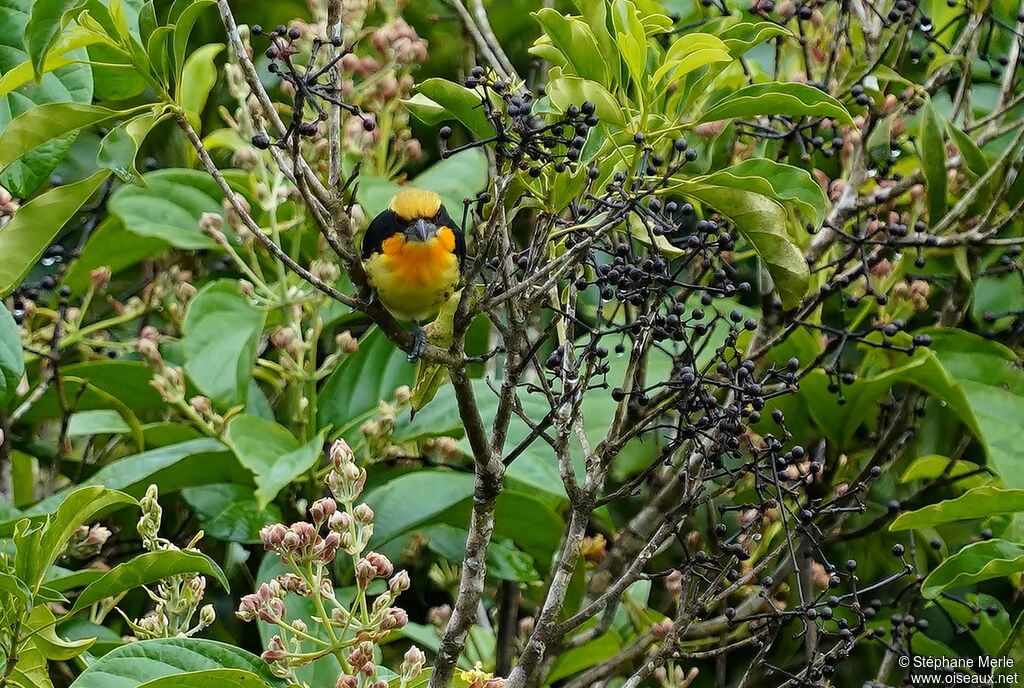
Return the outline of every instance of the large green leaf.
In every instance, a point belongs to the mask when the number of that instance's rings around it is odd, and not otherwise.
[[[206,535],[223,541],[253,544],[261,542],[259,532],[262,527],[281,520],[281,512],[275,505],[271,504],[261,509],[252,488],[242,485],[227,483],[209,485],[186,488],[181,494],[198,519]]]
[[[66,365],[62,370],[65,376],[75,381],[65,384],[65,393],[76,400],[75,408],[79,411],[95,409],[119,409],[112,399],[122,403],[138,414],[163,411],[167,406],[150,383],[153,373],[150,367],[138,361],[114,360],[99,360]],[[62,411],[56,391],[51,389],[42,396],[24,416],[25,421],[34,422],[61,417]]]
[[[218,78],[218,69],[215,63],[215,58],[224,48],[224,44],[208,44],[194,51],[186,60],[182,71],[180,84],[176,97],[193,127],[201,132],[201,120],[202,112]]]
[[[620,127],[626,127],[626,116],[618,101],[605,87],[596,82],[576,77],[566,76],[555,79],[547,85],[547,93],[551,103],[562,112],[566,111],[572,104],[579,106],[588,101],[593,103],[596,108],[595,113],[601,121]]]
[[[183,347],[185,355],[185,369],[194,385],[220,408],[228,408],[245,404],[260,336],[263,330],[266,314],[252,306],[247,298],[241,294],[237,281],[222,280],[210,284],[200,290],[190,303],[183,324]]]
[[[744,179],[713,175],[712,181],[699,178],[681,181],[678,188],[681,193],[712,208],[733,222],[736,228],[758,253],[770,275],[786,309],[795,308],[807,291],[809,275],[807,264],[800,250],[789,237],[786,229],[787,217],[785,210],[776,201],[746,188]]]
[[[444,121],[457,120],[479,139],[484,139],[494,135],[494,129],[489,122],[481,106],[481,97],[471,90],[459,84],[440,78],[430,78],[417,85],[417,96],[403,102],[415,116],[431,126]]]
[[[27,84],[0,98],[0,131],[14,118],[40,104],[61,102],[90,103],[93,95],[93,81],[90,67],[85,64],[68,64],[42,76],[38,83]],[[71,133],[39,147],[11,166],[0,177],[0,184],[18,197],[28,197],[48,178],[74,142],[75,134]],[[36,4],[33,0],[5,0],[0,7],[0,74],[4,74],[30,60],[24,45],[27,24]],[[83,59],[87,56],[82,47],[67,54],[68,58]]]
[[[421,470],[400,476],[368,492],[363,500],[375,511],[373,536],[370,543],[371,547],[379,546],[434,519],[451,507],[470,497],[473,493],[474,480],[472,474],[432,470]]]
[[[661,66],[657,69],[652,77],[652,85],[656,86],[666,76],[670,76],[674,79],[679,79],[693,71],[713,62],[727,62],[733,59],[726,44],[717,37],[706,33],[697,32],[685,34],[675,39],[669,47]]]
[[[380,400],[391,401],[395,391],[400,386],[414,384],[415,367],[409,364],[404,353],[395,347],[380,330],[374,329],[360,339],[358,352],[345,358],[326,383],[319,397],[318,424],[320,428],[332,427],[332,437],[343,437],[354,445],[359,439],[359,427],[376,413]]]
[[[156,484],[164,492],[176,491],[188,486],[242,479],[239,473],[240,467],[223,444],[212,438],[201,438],[184,442],[125,457],[107,465],[80,483],[84,485],[104,487],[125,492],[133,496],[141,497],[149,484]],[[69,488],[48,497],[25,511],[27,515],[43,514],[54,511],[76,488]],[[0,524],[0,534],[9,533],[12,523]]]
[[[554,46],[563,53],[577,76],[599,83],[607,83],[609,76],[608,65],[598,46],[596,37],[588,24],[579,18],[567,16],[563,13],[552,8],[544,8],[533,14]]]
[[[928,575],[922,584],[921,593],[925,598],[934,599],[944,591],[1014,574],[1024,570],[1024,544],[997,539],[993,539],[970,544],[945,560]]]
[[[68,102],[42,104],[22,113],[9,122],[0,133],[0,172],[24,155],[49,142],[73,132],[116,118],[127,113],[93,105]]]
[[[253,672],[239,669],[218,668],[200,671],[187,672],[163,677],[146,682],[139,688],[267,688],[270,684],[263,678]]]
[[[0,301],[0,412],[4,411],[6,406],[14,396],[24,372],[24,360],[19,327],[4,304]]]
[[[519,582],[536,582],[540,579],[531,559],[528,555],[505,543],[497,540],[492,540],[486,552],[486,563],[488,574],[498,579]],[[418,532],[426,539],[428,548],[456,564],[462,561],[465,556],[465,550],[468,534],[466,530],[446,524],[437,523],[421,528]]]
[[[42,67],[49,49],[57,39],[63,24],[62,19],[64,14],[74,7],[82,4],[82,0],[34,0],[31,6],[31,12],[29,20],[25,27],[24,42],[32,64],[37,81],[42,77]]]
[[[117,216],[108,215],[91,235],[79,259],[73,262],[64,281],[74,292],[79,293],[87,290],[91,272],[100,267],[110,267],[113,275],[134,266],[145,258],[169,248],[169,243],[160,238],[149,236],[141,236],[128,230]]]
[[[154,126],[161,120],[163,115],[162,108],[158,108],[151,112],[148,112],[121,123],[109,131],[106,136],[102,139],[97,157],[97,164],[102,168],[111,170],[122,182],[143,186],[143,181],[135,166],[135,161],[140,147]]]
[[[0,254],[4,257],[0,263],[0,296],[6,295],[19,286],[22,280],[65,224],[70,221],[106,179],[109,173],[103,170],[77,183],[52,189],[35,198],[15,212],[14,217],[0,228]]]
[[[119,505],[134,504],[135,500],[129,495],[99,486],[88,486],[75,489],[66,495],[54,511],[41,521],[24,527],[28,520],[21,523],[15,535],[17,553],[14,560],[16,574],[34,590],[38,590],[45,572],[63,552],[64,548],[77,528],[91,520],[95,516]]]
[[[1024,488],[1024,450],[1020,440],[1024,432],[1024,373],[1020,370],[1013,352],[999,344],[960,330],[928,329],[933,341],[930,347],[943,367],[960,388],[973,414],[976,423],[970,427],[985,449],[989,465],[1000,477],[1007,487]]]
[[[225,438],[241,464],[253,473],[257,487],[256,494],[257,502],[261,508],[270,503],[284,487],[297,478],[307,473],[321,458],[326,431],[322,431],[309,442],[302,444],[286,429],[275,422],[251,415],[241,415],[234,418],[228,425]]]
[[[73,688],[135,688],[157,679],[194,672],[202,672],[229,669],[238,670],[254,674],[270,686],[284,688],[286,682],[272,675],[264,662],[254,655],[235,646],[198,638],[170,638],[143,641],[122,646],[113,650],[89,666],[72,684]]]
[[[929,102],[922,110],[918,143],[920,154],[922,171],[925,177],[926,197],[929,220],[936,224],[945,212],[947,201],[946,149],[939,117]]]
[[[200,552],[179,550],[166,550],[143,553],[126,562],[119,564],[88,585],[77,598],[73,607],[67,613],[68,617],[105,598],[115,597],[138,587],[158,582],[162,579],[185,574],[199,574],[213,577],[228,591],[229,585],[223,570],[211,559]]]
[[[1011,514],[1024,511],[1024,489],[1004,489],[990,485],[986,485],[971,489],[958,497],[932,504],[917,510],[901,514],[890,526],[891,531],[931,528],[939,524],[965,520],[986,518],[1000,514]]]
[[[119,189],[112,195],[109,204],[110,212],[120,218],[128,230],[143,237],[158,238],[178,248],[187,249],[208,249],[216,247],[216,243],[199,230],[200,217],[204,212],[222,214],[222,194],[218,186],[207,174],[195,170],[167,169],[146,173],[143,177],[145,188],[126,186]]]
[[[853,119],[840,102],[826,93],[814,87],[799,83],[771,82],[751,85],[729,93],[709,107],[699,117],[695,123],[708,122],[736,118],[748,118],[764,115],[785,115],[795,117],[829,117],[842,124],[853,124]]]

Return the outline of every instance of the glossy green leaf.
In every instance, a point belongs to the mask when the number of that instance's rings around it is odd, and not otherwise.
[[[169,577],[187,574],[196,574],[209,576],[217,580],[225,590],[229,590],[229,585],[223,570],[211,559],[198,551],[174,550],[167,550],[143,553],[126,562],[117,565],[85,588],[75,601],[74,606],[67,612],[68,616],[73,615],[95,603],[106,598],[115,597],[141,586],[152,584]]]
[[[8,403],[14,398],[18,386],[24,373],[24,356],[20,333],[20,328],[4,304],[0,301],[0,412],[4,411]]]
[[[53,140],[87,127],[93,126],[126,114],[121,112],[98,106],[67,102],[69,103],[50,103],[39,105],[15,117],[0,133],[0,171],[5,169],[24,155]]]
[[[717,176],[710,182],[706,183],[700,179],[692,179],[680,184],[679,191],[689,197],[709,206],[730,219],[742,235],[758,253],[765,265],[781,298],[784,308],[789,309],[798,305],[808,288],[809,271],[805,260],[800,250],[790,238],[786,230],[787,218],[785,210],[775,201],[758,193],[746,189],[741,179],[732,180],[725,176]]]
[[[259,340],[264,326],[266,314],[251,305],[248,299],[242,295],[236,282],[229,280],[222,280],[208,285],[201,290],[190,303],[183,324],[183,346],[185,357],[185,371],[198,389],[219,407],[224,409],[245,404]]]
[[[136,688],[158,679],[196,672],[203,672],[230,669],[254,674],[271,687],[284,688],[286,682],[272,675],[264,662],[254,655],[235,646],[209,640],[194,638],[169,638],[143,641],[122,646],[113,650],[92,664],[71,684],[73,688]]]
[[[547,87],[547,94],[551,102],[559,111],[564,112],[572,105],[579,106],[588,101],[593,103],[596,107],[595,113],[601,121],[621,127],[626,126],[626,117],[620,105],[612,94],[603,86],[596,82],[576,77],[565,76],[552,80]]]
[[[948,457],[933,454],[916,458],[906,469],[900,477],[899,482],[905,483],[917,480],[930,480],[945,474],[951,461]],[[978,465],[972,462],[963,460],[954,460],[952,469],[947,472],[952,477],[960,476],[978,469]]]
[[[657,86],[667,75],[677,80],[695,70],[714,62],[727,62],[733,59],[726,44],[718,38],[706,33],[691,33],[682,35],[672,42],[667,51],[661,66],[657,69],[651,79],[652,86]]]
[[[14,118],[40,104],[61,102],[90,103],[93,95],[93,81],[91,69],[88,64],[66,64],[42,76],[38,83],[25,83],[0,99],[0,131]],[[9,190],[15,197],[28,198],[48,179],[74,142],[76,134],[72,132],[39,147],[9,167],[0,177],[0,185]],[[5,46],[0,52],[0,75],[6,75],[31,59],[23,46],[27,25],[35,3],[31,0],[7,0],[0,4],[0,45]],[[82,60],[88,58],[84,48],[77,48],[65,54],[68,59]]]
[[[185,62],[181,76],[180,85],[176,94],[177,101],[184,111],[189,121],[197,131],[201,131],[201,116],[211,92],[212,93],[218,77],[218,70],[215,59],[224,48],[224,44],[208,44],[192,52]]]
[[[242,485],[226,483],[192,487],[182,490],[182,495],[199,521],[206,535],[227,542],[236,542],[246,544],[255,544],[260,542],[259,530],[265,526],[282,520],[281,512],[275,504],[269,504],[264,508],[260,508],[252,488]]]
[[[36,647],[47,660],[66,661],[79,656],[93,645],[95,638],[85,638],[77,640],[68,640],[58,635],[55,627],[56,621],[55,615],[48,605],[36,605],[27,621],[27,627],[32,633]]]
[[[31,5],[31,13],[25,28],[24,43],[32,62],[34,72],[37,82],[42,76],[42,69],[47,53],[57,38],[62,28],[64,14],[73,8],[82,4],[82,0],[35,0]]]
[[[257,502],[262,508],[270,503],[284,487],[307,472],[320,461],[323,451],[325,430],[303,445],[286,429],[273,421],[249,415],[241,415],[234,418],[228,425],[225,438],[241,464],[253,473],[257,487],[256,494]]]
[[[48,54],[42,68],[43,75],[65,66],[77,63],[82,55],[72,56],[77,49],[101,42],[105,39],[96,33],[74,26],[61,37]],[[34,80],[33,66],[30,59],[6,70],[0,76],[0,99],[28,83]]]
[[[376,414],[379,402],[393,400],[395,391],[400,386],[410,386],[414,384],[415,367],[407,362],[406,355],[392,344],[380,330],[374,329],[360,339],[358,352],[345,358],[335,371],[328,379],[320,394],[317,425],[321,428],[332,427],[331,437],[343,437],[353,445],[358,442],[360,426]]]
[[[1008,576],[1024,570],[1024,544],[1010,542],[998,539],[992,539],[968,545],[955,554],[946,559],[927,576],[922,584],[921,593],[925,598],[932,599],[937,598],[942,592],[996,578]]]
[[[142,684],[139,688],[268,688],[270,684],[262,677],[250,671],[235,669],[218,668],[201,671],[187,672],[168,676],[152,680]]]
[[[139,149],[151,130],[161,119],[163,114],[158,111],[143,114],[121,123],[109,131],[106,136],[102,139],[97,157],[98,166],[111,171],[124,183],[144,186],[143,178],[136,169],[135,162]]]
[[[380,546],[405,533],[430,522],[451,507],[469,498],[473,493],[473,475],[466,473],[459,473],[435,470],[422,470],[402,475],[368,492],[362,500],[373,509],[375,514],[373,537],[370,542],[371,547]],[[423,495],[430,495],[430,499],[424,499]]]
[[[100,434],[128,434],[131,430],[129,425],[120,414],[115,411],[102,409],[83,411],[72,414],[68,426],[67,434],[72,437],[89,436]]]
[[[103,170],[77,183],[51,189],[35,198],[18,210],[12,219],[0,228],[0,254],[4,257],[0,263],[0,296],[5,296],[18,287],[24,278],[62,227],[69,222],[106,179],[109,173]]]
[[[99,486],[141,497],[149,484],[156,484],[164,493],[178,490],[183,487],[212,482],[223,482],[230,479],[239,480],[239,466],[221,442],[211,438],[202,438],[179,443],[122,458],[105,466],[87,479],[82,481],[82,485]],[[57,508],[76,488],[70,488],[52,495],[25,511],[28,515],[44,514]],[[7,532],[7,524],[0,525],[0,533]]]
[[[945,144],[938,116],[929,102],[921,111],[921,119],[918,143],[923,172],[925,177],[926,203],[930,221],[936,224],[945,212],[947,203],[947,178],[945,165],[946,157]]]
[[[597,40],[589,25],[581,19],[567,16],[551,8],[544,8],[532,14],[550,39],[553,46],[564,54],[576,75],[600,83],[608,83],[608,66],[598,46]]]
[[[109,211],[118,217],[129,231],[140,236],[158,238],[178,248],[187,249],[211,249],[217,246],[213,240],[200,232],[199,223],[201,215],[205,212],[221,214],[223,196],[218,186],[206,173],[193,170],[167,169],[143,174],[145,188],[130,186],[121,187],[112,196],[109,203]]]
[[[135,500],[130,496],[121,492],[98,486],[86,486],[74,490],[67,494],[53,513],[49,514],[42,522],[30,525],[14,535],[18,553],[15,558],[15,569],[17,574],[34,591],[39,589],[44,573],[63,552],[65,546],[78,526],[89,523],[95,516],[119,505],[134,504]]]
[[[436,124],[442,121],[454,119],[460,122],[477,138],[484,139],[494,135],[494,129],[488,121],[481,105],[481,97],[471,90],[459,84],[441,78],[430,78],[417,85],[417,93],[442,109],[439,110],[431,106],[422,107],[425,101],[403,101],[414,114],[428,124]]]
[[[173,60],[175,67],[175,84],[182,85],[182,77],[186,62],[186,54],[189,38],[197,21],[207,8],[215,5],[215,0],[193,0],[185,6],[184,11],[173,21],[174,27],[172,40]]]
[[[489,575],[501,580],[520,582],[538,582],[540,578],[530,557],[524,553],[500,541],[493,540],[486,551],[486,567]],[[464,529],[445,524],[435,524],[419,529],[419,533],[426,539],[428,548],[457,565],[465,557],[465,546],[469,533]]]
[[[826,93],[814,87],[799,83],[771,82],[751,85],[729,93],[712,105],[701,114],[695,123],[707,122],[737,118],[748,118],[764,115],[785,115],[795,117],[807,116],[814,117],[830,117],[840,123],[853,124],[852,118],[840,102]]]
[[[988,485],[972,489],[956,498],[938,502],[913,511],[900,514],[890,526],[890,531],[930,528],[943,523],[965,520],[986,518],[999,514],[1010,514],[1024,511],[1024,489],[1005,489]]]

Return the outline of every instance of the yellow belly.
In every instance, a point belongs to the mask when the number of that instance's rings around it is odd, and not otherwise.
[[[457,257],[450,252],[421,251],[419,255],[414,249],[389,255],[384,253],[375,253],[363,263],[369,280],[383,304],[400,320],[423,321],[435,315],[439,308],[451,295],[459,280],[459,266]]]

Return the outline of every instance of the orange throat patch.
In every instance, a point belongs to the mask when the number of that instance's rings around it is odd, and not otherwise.
[[[451,268],[454,261],[455,237],[453,231],[447,227],[441,227],[433,238],[425,242],[408,241],[400,234],[395,234],[384,241],[382,245],[384,268],[393,274],[393,278],[411,286],[431,288],[451,281]]]

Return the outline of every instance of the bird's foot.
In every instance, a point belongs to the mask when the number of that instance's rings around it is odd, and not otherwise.
[[[413,363],[418,360],[422,353],[426,343],[426,333],[421,327],[416,326],[413,331],[413,341],[407,356],[409,362]]]

